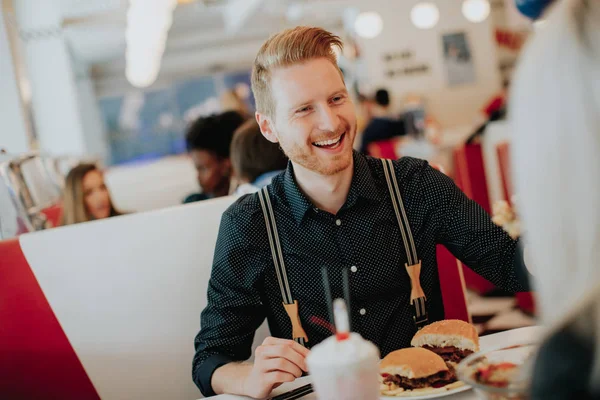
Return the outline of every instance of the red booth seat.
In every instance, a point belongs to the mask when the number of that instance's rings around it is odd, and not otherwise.
[[[50,223],[51,227],[55,227],[60,226],[61,222],[62,212],[62,204],[58,204],[51,206],[40,211],[46,218],[49,223]]]
[[[392,139],[373,142],[368,145],[367,151],[369,155],[377,158],[386,159],[397,160],[400,156],[397,150],[400,138],[394,138]]]
[[[508,142],[504,142],[497,145],[496,148],[500,175],[502,186],[503,193],[505,200],[511,203],[512,196],[514,195],[511,176],[510,159],[510,146]]]
[[[95,400],[100,398],[85,371],[80,361],[49,304],[21,249],[18,239],[0,241],[0,290],[2,301],[0,301],[0,319],[2,327],[0,331],[0,399],[22,400],[36,399]]]

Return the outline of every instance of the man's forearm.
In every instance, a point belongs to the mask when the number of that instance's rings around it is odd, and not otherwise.
[[[244,383],[253,366],[251,363],[230,363],[220,367],[212,374],[211,385],[216,394],[247,395],[245,392]]]

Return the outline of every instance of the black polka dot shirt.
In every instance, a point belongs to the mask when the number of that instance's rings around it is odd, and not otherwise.
[[[347,200],[337,215],[318,210],[297,187],[291,163],[285,172],[275,178],[269,188],[293,299],[298,300],[300,317],[311,347],[332,335],[326,328],[310,323],[313,316],[328,320],[328,314],[320,270],[327,266],[333,297],[343,297],[342,269],[349,268],[352,301],[351,318],[353,330],[377,345],[383,356],[396,349],[408,346],[416,330],[409,305],[410,281],[404,266],[407,258],[380,160],[354,153],[354,174]],[[264,218],[257,194],[251,194],[241,198],[223,214],[215,252],[213,268],[208,290],[208,305],[201,315],[201,329],[195,340],[196,352],[193,363],[193,379],[205,396],[214,395],[210,382],[214,370],[227,363],[249,359],[255,331],[267,317],[272,336],[291,339],[292,326],[284,309],[271,254]],[[421,283],[427,298],[430,322],[443,319],[444,313],[436,260],[436,244],[443,244],[458,258],[475,271],[498,286],[512,292],[527,290],[527,281],[516,264],[518,243],[493,223],[486,212],[462,193],[448,177],[432,168],[424,161],[410,158],[393,162],[419,257],[422,262]]]

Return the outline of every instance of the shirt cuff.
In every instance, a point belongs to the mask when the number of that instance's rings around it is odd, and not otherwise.
[[[227,356],[220,354],[215,354],[204,361],[199,367],[197,373],[196,381],[202,394],[206,397],[215,396],[216,394],[213,389],[211,383],[213,374],[216,370],[222,366],[232,362],[234,360]]]

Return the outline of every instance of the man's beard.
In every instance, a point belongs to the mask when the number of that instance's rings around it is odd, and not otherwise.
[[[297,164],[308,170],[324,176],[329,176],[334,175],[348,168],[352,162],[352,145],[348,151],[329,158],[325,161],[321,160],[317,155],[306,150],[301,146],[294,144],[287,145],[286,141],[280,139],[280,147],[292,162]],[[335,137],[343,132],[345,136],[342,140],[345,141],[341,145],[346,146],[348,141],[353,139],[351,130],[354,128],[348,126],[346,129],[334,134],[326,135],[329,137]],[[324,138],[317,141],[326,139]]]

